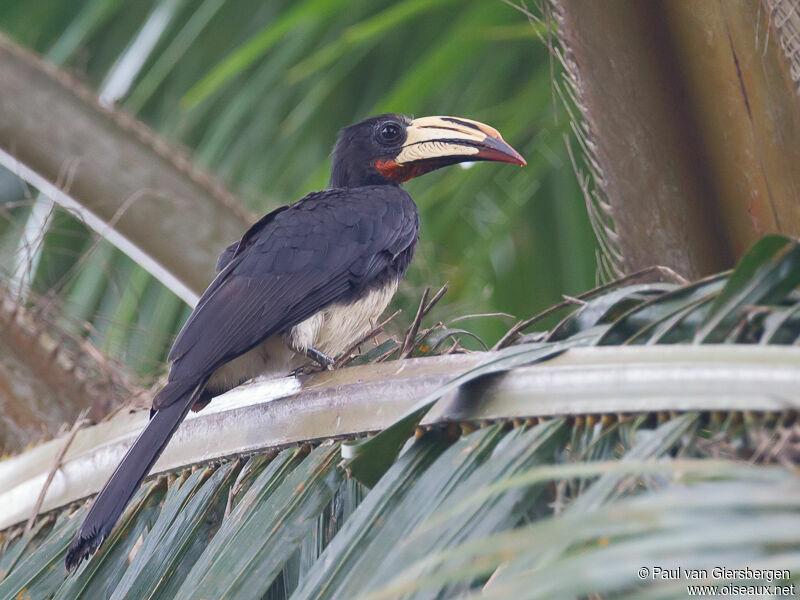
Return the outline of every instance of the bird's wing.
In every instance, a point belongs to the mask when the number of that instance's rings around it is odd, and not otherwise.
[[[275,333],[283,333],[333,302],[358,292],[383,272],[396,256],[416,243],[418,218],[415,205],[405,192],[395,187],[372,186],[360,188],[327,190],[313,194],[257,223],[244,235],[232,257],[203,295],[175,341],[169,357],[173,364],[169,379],[203,379],[220,366],[247,351]]]
[[[218,258],[215,269],[215,273],[219,273],[230,263],[238,249],[239,239],[225,248]]]
[[[235,241],[225,248],[219,257],[215,269],[215,273],[220,273],[233,259],[239,252],[240,247],[243,249],[259,235],[275,218],[280,213],[291,208],[293,205],[283,205],[263,216],[248,229],[240,240]],[[324,192],[316,192],[308,195],[300,201],[305,202],[310,201]]]

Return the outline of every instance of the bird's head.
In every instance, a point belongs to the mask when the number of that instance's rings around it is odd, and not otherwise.
[[[527,164],[522,156],[504,141],[497,130],[480,122],[457,117],[435,116],[414,119],[394,114],[383,114],[342,129],[334,149],[331,180],[332,187],[353,187],[367,185],[397,184],[442,167],[468,161],[495,161],[523,165]]]

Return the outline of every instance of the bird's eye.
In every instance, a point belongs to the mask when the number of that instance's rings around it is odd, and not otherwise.
[[[398,142],[402,135],[402,130],[399,124],[392,122],[388,122],[381,125],[378,131],[378,137],[381,142],[385,144],[390,144]]]

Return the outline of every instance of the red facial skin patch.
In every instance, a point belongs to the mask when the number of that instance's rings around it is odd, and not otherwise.
[[[398,183],[402,183],[433,170],[438,166],[432,162],[429,165],[424,162],[419,162],[406,165],[399,164],[391,159],[380,159],[375,162],[375,167],[380,174],[389,179]]]
[[[409,174],[410,169],[397,163],[393,160],[389,159],[380,159],[376,161],[375,166],[378,172],[386,178],[399,183],[407,181],[413,177],[413,174]]]

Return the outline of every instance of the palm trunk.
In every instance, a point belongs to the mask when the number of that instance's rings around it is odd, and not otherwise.
[[[800,236],[800,168],[800,100],[797,95],[798,61],[791,36],[792,2],[698,2],[679,0],[646,2],[628,1],[554,0],[565,62],[585,122],[590,164],[596,165],[595,183],[608,203],[622,256],[619,264],[626,272],[661,263],[691,278],[729,267],[758,236],[773,232]]]

